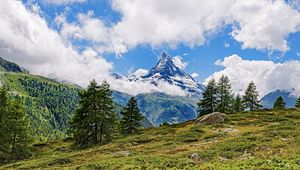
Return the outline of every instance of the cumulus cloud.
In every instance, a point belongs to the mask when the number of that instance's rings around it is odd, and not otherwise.
[[[149,70],[140,68],[141,69],[137,69],[132,75],[133,75],[137,77],[141,77],[149,73]]]
[[[226,75],[230,78],[232,85],[233,91],[236,93],[241,93],[247,86],[251,81],[255,82],[260,93],[261,97],[269,92],[279,89],[293,91],[296,95],[300,96],[300,76],[300,61],[290,61],[282,63],[276,63],[272,61],[243,60],[239,55],[234,54],[234,55],[226,57],[222,60],[217,61],[216,64],[217,65],[224,67],[224,69],[220,71],[214,73],[213,75],[206,79],[205,84],[213,77],[219,79],[222,75]]]
[[[114,34],[111,28],[106,26],[104,21],[94,16],[94,12],[89,10],[86,14],[80,13],[76,15],[75,21],[68,22],[65,16],[67,12],[66,11],[55,17],[55,22],[60,30],[60,34],[64,39],[68,41],[79,40],[86,40],[92,42],[94,49],[101,53],[106,52],[110,52],[118,54],[122,54],[127,52],[127,47],[122,43],[121,39]]]
[[[82,3],[87,1],[85,0],[44,0],[45,3],[59,5],[63,5],[75,3]]]
[[[241,43],[243,48],[255,48],[261,50],[267,49],[268,50],[277,50],[285,52],[289,49],[287,40],[286,39],[290,33],[299,32],[300,20],[300,15],[297,11],[292,8],[282,0],[273,0],[275,1],[267,0],[262,1],[260,0],[252,1],[239,1],[233,5],[231,9],[232,13],[232,17],[234,21],[238,22],[231,34],[233,38],[237,41]]]
[[[57,32],[49,28],[44,18],[36,13],[25,8],[21,1],[5,0],[0,0],[1,5],[0,8],[0,56],[6,59],[17,63],[29,70],[31,73],[66,81],[73,82],[83,87],[87,86],[90,80],[95,79],[99,82],[106,80],[111,84],[112,89],[117,90],[131,94],[145,93],[153,91],[166,92],[169,94],[183,95],[185,94],[179,87],[170,85],[166,82],[159,82],[158,86],[149,83],[137,82],[130,82],[126,79],[115,80],[111,75],[113,64],[107,61],[99,55],[98,51],[91,47],[85,48],[81,53],[69,43]],[[96,32],[85,33],[85,27],[97,27],[102,24],[96,20],[90,19],[92,13],[85,15],[78,15],[78,19],[85,26],[73,30],[79,30],[77,39],[85,36],[88,38],[96,37],[102,39],[101,35]],[[63,16],[55,21],[61,24],[65,24],[65,20]],[[145,70],[139,70],[139,73],[145,72]],[[62,35],[68,35],[67,33]]]
[[[195,78],[199,76],[199,74],[195,72],[190,75],[194,78]]]
[[[291,34],[299,31],[300,25],[300,14],[293,5],[282,0],[253,0],[249,1],[231,0],[224,1],[214,0],[207,1],[191,0],[180,1],[162,0],[132,0],[128,1],[120,0],[112,0],[112,8],[123,16],[120,21],[110,27],[106,26],[102,20],[92,15],[86,14],[79,14],[77,22],[65,24],[61,31],[64,36],[73,33],[75,37],[84,38],[98,43],[99,51],[104,51],[115,52],[119,54],[127,52],[127,50],[143,44],[147,44],[153,47],[157,47],[165,44],[173,47],[179,44],[184,44],[192,47],[202,45],[210,38],[214,36],[228,25],[232,27],[232,31],[229,35],[234,39],[242,44],[242,48],[251,48],[261,50],[267,50],[271,51],[276,50],[284,52],[289,49],[287,37]],[[293,0],[294,4],[298,4]]]
[[[174,65],[183,70],[184,69],[185,69],[188,64],[188,62],[185,62],[183,61],[181,56],[176,56],[172,58],[172,60],[174,64]]]
[[[101,57],[96,55],[96,53],[91,53],[92,49],[88,49],[81,53],[77,51],[70,45],[64,43],[62,38],[54,31],[48,28],[46,21],[34,12],[28,11],[20,1],[9,1],[1,0],[0,13],[1,11],[0,20],[0,26],[1,30],[0,35],[0,56],[20,64],[32,72],[32,73],[63,80],[71,81],[83,86],[87,84],[87,79],[97,78],[102,80],[112,68],[112,64]],[[99,76],[101,72],[105,76]]]

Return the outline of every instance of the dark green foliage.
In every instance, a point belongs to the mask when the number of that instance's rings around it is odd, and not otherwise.
[[[11,101],[7,102],[8,100],[7,95],[5,90],[1,89],[1,94],[0,99],[1,103],[0,107],[2,112],[2,116],[0,124],[0,163],[26,158],[30,155],[29,145],[31,144],[32,140],[30,133],[29,125],[28,121],[25,117],[25,113],[20,101]]]
[[[84,146],[106,142],[109,142],[111,139],[111,135],[115,127],[116,118],[115,115],[115,110],[114,103],[112,99],[112,93],[109,88],[109,84],[105,82],[99,87],[94,79],[90,84],[87,89],[83,91],[79,94],[81,98],[80,103],[80,108],[76,111],[74,116],[70,124],[71,132],[72,130],[77,145]]]
[[[274,103],[273,108],[276,109],[284,109],[286,104],[282,96],[279,96]]]
[[[45,81],[37,81],[37,80],[25,77],[25,78],[19,80],[24,89],[28,92],[29,96],[33,97],[38,99],[37,104],[47,109],[50,113],[50,114],[54,116],[51,122],[51,126],[62,131],[64,131],[67,127],[67,123],[71,114],[77,108],[78,94],[77,96],[78,89],[69,87],[58,83],[49,82]]]
[[[245,109],[249,109],[250,111],[257,110],[261,108],[260,101],[258,100],[259,94],[257,90],[256,89],[255,83],[254,82],[250,82],[247,88],[243,97],[243,106]]]
[[[135,97],[131,97],[128,102],[126,106],[121,113],[122,117],[121,122],[121,132],[124,134],[129,134],[137,132],[141,127],[141,121],[143,120],[143,116],[141,115],[140,110],[138,106],[137,101]]]
[[[199,117],[213,112],[216,111],[217,107],[217,86],[215,80],[216,79],[211,79],[208,83],[208,84],[205,91],[203,93],[203,99],[202,99],[197,103],[198,105],[198,109]]]
[[[79,98],[78,94],[79,88],[73,85],[63,84],[50,79],[45,78],[28,74],[21,73],[5,72],[0,72],[0,75],[2,80],[3,86],[7,88],[8,92],[10,98],[19,99],[24,102],[24,108],[26,117],[29,119],[30,125],[32,128],[32,133],[35,139],[43,141],[46,140],[51,140],[64,137],[68,125],[67,124],[72,114],[76,109],[78,104]]]
[[[243,104],[242,103],[242,99],[239,94],[238,94],[234,100],[233,107],[233,111],[236,112],[240,112],[244,111]]]
[[[7,111],[8,107],[8,103],[7,90],[3,88],[1,88],[0,91],[0,129],[2,124],[1,123],[3,120],[5,115],[7,114],[8,110]]]
[[[223,75],[222,75],[217,85],[217,111],[224,113],[231,113],[232,111],[232,105],[233,99],[232,94],[230,81],[228,77]]]
[[[300,108],[300,97],[299,97],[296,102],[295,105],[296,108]]]

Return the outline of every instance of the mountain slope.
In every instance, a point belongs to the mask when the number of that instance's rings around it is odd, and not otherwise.
[[[137,95],[137,97],[138,103],[143,114],[156,126],[166,122],[170,124],[179,123],[194,119],[198,116],[196,109],[197,110],[196,102],[197,101],[192,98],[183,97],[177,96],[171,96],[161,93],[151,93],[147,94],[143,94]]]
[[[294,108],[296,103],[297,97],[292,94],[293,93],[288,91],[282,90],[277,90],[272,92],[271,92],[266,95],[261,99],[261,104],[262,102],[263,107],[268,108],[273,108],[274,103],[279,96],[282,96],[284,100],[286,103],[286,107],[289,108]]]
[[[64,136],[67,127],[67,123],[77,106],[79,98],[78,93],[79,89],[77,87],[61,83],[42,77],[23,73],[5,72],[0,72],[1,82],[8,90],[9,94],[13,97],[22,99],[24,103],[26,114],[30,121],[30,124],[32,127],[33,134],[41,140],[46,140],[50,139]]]
[[[0,168],[13,169],[192,169],[281,169],[300,169],[300,125],[300,110],[292,109],[281,111],[270,111],[248,112],[233,114],[228,115],[226,122],[220,125],[207,125],[196,127],[192,121],[180,124],[163,126],[157,128],[146,129],[136,134],[127,136],[116,136],[112,143],[81,150],[72,147],[73,141],[69,139],[37,144],[33,145],[35,152],[32,158],[7,165]]]
[[[75,110],[78,104],[79,99],[78,92],[81,88],[75,85],[68,83],[63,83],[59,82],[39,76],[29,74],[16,64],[12,63],[0,58],[0,68],[4,68],[0,72],[0,79],[2,85],[9,89],[9,93],[14,97],[22,98],[25,104],[27,115],[33,128],[33,133],[42,140],[55,138],[64,136],[67,128],[67,123]],[[165,95],[161,93],[150,93],[148,94],[139,94],[137,97],[140,109],[145,117],[143,121],[144,127],[157,126],[166,122],[171,123],[178,123],[197,118],[196,105],[196,98]],[[113,98],[116,103],[118,114],[124,105],[125,106],[131,95],[115,91],[113,93]],[[185,75],[185,73],[180,73],[180,75]]]

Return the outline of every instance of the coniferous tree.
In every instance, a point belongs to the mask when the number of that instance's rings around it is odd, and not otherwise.
[[[215,79],[212,78],[208,83],[208,84],[205,90],[202,94],[202,98],[203,97],[198,103],[197,102],[198,108],[199,117],[213,112],[216,111],[217,107],[217,88],[216,84]]]
[[[223,113],[228,113],[232,112],[232,106],[233,98],[232,94],[230,81],[228,77],[223,75],[222,75],[217,85],[217,106],[217,111],[219,111]]]
[[[100,101],[101,105],[100,106],[101,110],[103,113],[103,119],[100,119],[99,124],[99,130],[100,130],[98,135],[99,137],[99,141],[100,143],[103,141],[103,137],[105,141],[108,142],[112,140],[112,134],[116,127],[115,128],[116,122],[116,118],[115,107],[114,102],[112,96],[112,91],[110,90],[110,86],[105,80],[100,87]]]
[[[295,105],[296,108],[300,108],[300,97],[299,96],[296,102]]]
[[[239,94],[238,94],[234,100],[233,107],[233,111],[236,112],[240,112],[244,111],[243,104],[242,103],[242,99]]]
[[[130,134],[138,131],[141,126],[142,126],[141,122],[143,118],[142,114],[141,114],[138,106],[137,101],[135,97],[131,97],[126,106],[122,111],[121,114],[123,116],[120,123],[121,123],[121,132],[124,134]]]
[[[70,128],[78,145],[83,146],[94,144],[97,144],[105,142],[109,142],[111,139],[111,135],[115,127],[116,117],[115,118],[114,103],[112,97],[112,93],[107,82],[103,82],[101,86],[97,85],[96,81],[94,79],[90,84],[87,89],[83,91],[79,94],[81,98],[80,102],[80,108],[76,110],[75,114],[73,118],[70,123]]]
[[[243,97],[243,106],[245,109],[249,109],[250,111],[257,110],[261,107],[259,99],[258,100],[259,95],[258,90],[257,92],[255,84],[254,82],[250,82],[247,88]]]
[[[282,96],[279,96],[274,103],[273,108],[276,109],[284,109],[286,104]]]
[[[6,90],[1,89],[1,94],[0,96],[1,104],[0,108],[6,112],[2,115],[2,119],[0,123],[0,162],[4,162],[21,159],[28,157],[30,153],[29,145],[31,144],[32,140],[30,133],[29,125],[28,121],[25,116],[25,113],[20,101],[11,101],[10,103],[7,97]]]
[[[0,129],[1,127],[4,116],[7,114],[8,105],[7,90],[5,88],[1,88],[0,91]]]

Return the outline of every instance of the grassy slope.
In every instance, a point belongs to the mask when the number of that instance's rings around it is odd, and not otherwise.
[[[84,169],[166,169],[170,168],[177,169],[244,169],[248,168],[255,169],[300,169],[300,110],[286,110],[284,111],[266,111],[229,115],[225,124],[214,126],[210,126],[194,127],[193,122],[188,122],[181,124],[144,130],[138,134],[126,137],[118,136],[112,143],[105,145],[82,150],[71,149],[72,141],[57,141],[50,143],[39,144],[34,146],[36,153],[31,159],[4,166],[3,168],[53,169],[73,169],[77,168]],[[197,163],[188,158],[191,153],[197,153],[201,156],[202,160]],[[131,151],[131,156],[123,156],[116,154],[120,151]]]

